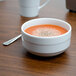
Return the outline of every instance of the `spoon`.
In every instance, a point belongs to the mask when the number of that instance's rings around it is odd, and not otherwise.
[[[3,43],[3,45],[9,45],[14,42],[22,36],[22,34],[19,35]]]

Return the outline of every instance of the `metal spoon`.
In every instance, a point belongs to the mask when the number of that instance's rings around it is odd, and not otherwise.
[[[19,35],[3,43],[3,45],[9,45],[14,42],[22,36],[22,34]]]

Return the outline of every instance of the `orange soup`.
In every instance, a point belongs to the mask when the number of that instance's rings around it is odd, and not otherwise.
[[[40,37],[47,37],[58,36],[63,34],[67,32],[67,30],[66,29],[56,25],[44,24],[46,25],[40,25],[32,26],[24,30],[25,32],[31,35],[37,36]]]

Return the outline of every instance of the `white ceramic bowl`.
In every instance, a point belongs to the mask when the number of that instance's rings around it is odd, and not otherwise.
[[[63,52],[70,46],[71,34],[71,25],[68,23],[64,21],[58,19],[50,18],[37,18],[39,19],[34,19],[26,22],[22,25],[21,29],[22,33],[22,43],[25,48],[30,52],[33,54],[40,56],[54,56],[59,54]],[[68,30],[68,32],[62,35],[51,37],[39,37],[31,35],[23,31],[26,29],[31,26],[40,25],[41,24],[51,24],[60,26]]]

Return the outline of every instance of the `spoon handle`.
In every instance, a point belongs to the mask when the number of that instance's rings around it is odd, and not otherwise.
[[[18,39],[23,35],[21,34],[17,36],[3,43],[3,45],[9,45]]]

